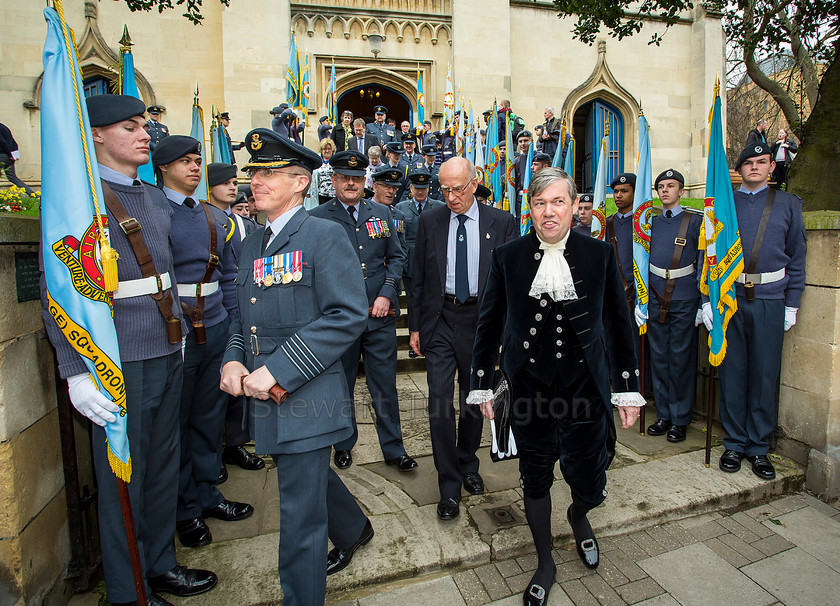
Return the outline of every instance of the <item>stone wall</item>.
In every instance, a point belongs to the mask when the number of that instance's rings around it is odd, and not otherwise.
[[[18,303],[15,270],[15,251],[38,251],[39,227],[37,219],[0,215],[0,604],[62,604],[67,602],[69,589],[63,580],[70,558],[66,505],[54,377],[54,354],[44,330],[39,299]]]

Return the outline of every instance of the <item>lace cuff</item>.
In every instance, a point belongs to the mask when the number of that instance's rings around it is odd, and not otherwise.
[[[645,406],[646,401],[642,395],[638,392],[620,392],[611,394],[611,401],[612,405],[617,406],[640,407]]]
[[[476,405],[489,401],[492,402],[494,394],[492,390],[471,390],[468,395],[466,401],[467,404]]]

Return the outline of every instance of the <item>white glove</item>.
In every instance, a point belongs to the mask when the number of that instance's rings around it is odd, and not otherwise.
[[[20,154],[18,150],[16,150],[11,152],[11,156],[13,160],[18,161],[20,158]]]
[[[702,304],[702,319],[708,331],[711,332],[713,328],[713,315],[710,301]]]
[[[103,427],[108,423],[116,421],[115,413],[120,412],[120,407],[99,391],[96,386],[90,373],[86,372],[72,376],[67,379],[69,391],[69,396],[73,405],[81,414],[89,419],[94,423]]]
[[[700,326],[703,322],[704,324],[703,314],[703,310],[702,308],[698,308],[695,319],[694,323],[695,327]]]
[[[796,324],[796,319],[798,308],[788,307],[786,305],[785,309],[784,328],[785,333],[792,327]]]
[[[643,326],[646,322],[648,318],[647,313],[643,312],[639,306],[636,306],[634,312],[635,320],[638,327]]]

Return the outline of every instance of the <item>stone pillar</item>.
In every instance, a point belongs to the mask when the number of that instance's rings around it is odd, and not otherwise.
[[[782,452],[807,463],[806,486],[824,498],[840,498],[840,212],[818,211],[804,213],[807,236],[806,287],[795,326],[786,334],[782,362],[779,410],[779,424],[789,440],[782,444]]]
[[[70,558],[65,494],[54,379],[54,355],[43,326],[40,299],[18,303],[16,276],[16,253],[37,253],[40,236],[38,219],[0,214],[0,604],[29,604],[66,603],[68,589],[64,580]],[[22,265],[25,260],[18,258],[17,265]]]

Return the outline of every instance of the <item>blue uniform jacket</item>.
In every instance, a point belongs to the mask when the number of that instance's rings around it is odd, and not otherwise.
[[[419,225],[420,215],[417,209],[417,203],[410,199],[397,204],[396,209],[402,212],[405,218],[405,238],[407,258],[403,274],[406,278],[411,279],[414,269],[414,254],[416,238]],[[442,206],[443,202],[428,197],[424,203],[424,212],[438,206]]]

